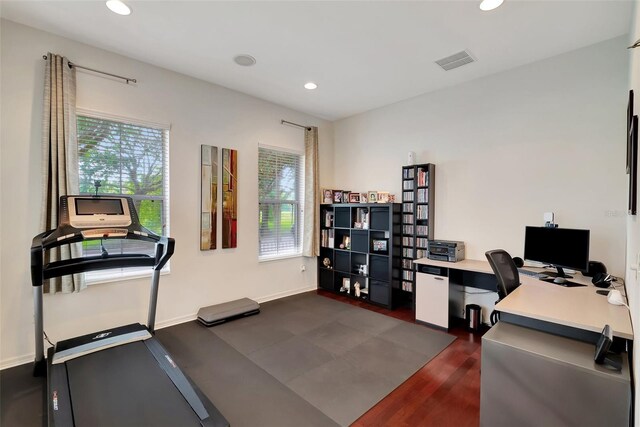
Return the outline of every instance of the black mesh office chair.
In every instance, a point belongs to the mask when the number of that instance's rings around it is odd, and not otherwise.
[[[505,251],[501,249],[497,249],[495,250],[487,251],[485,255],[497,279],[499,300],[501,300],[514,290],[520,285],[519,274],[518,270],[511,256]],[[491,321],[492,325],[496,323],[499,318],[498,313],[494,311],[491,315]]]

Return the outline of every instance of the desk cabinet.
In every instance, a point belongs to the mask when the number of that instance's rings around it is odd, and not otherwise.
[[[437,327],[448,329],[449,321],[449,278],[442,273],[444,269],[432,268],[433,272],[431,273],[422,272],[425,266],[420,266],[417,273],[415,294],[416,302],[416,320]]]
[[[625,427],[629,425],[631,401],[631,384],[627,355],[623,354],[623,368],[621,372],[611,371],[594,363],[594,345],[514,325],[501,321],[482,337],[482,360],[480,425],[489,427],[512,426],[618,426]]]

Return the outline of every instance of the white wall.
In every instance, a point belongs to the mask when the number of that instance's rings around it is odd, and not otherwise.
[[[418,163],[431,162],[436,164],[435,238],[466,241],[467,259],[484,259],[484,251],[502,247],[515,256],[523,256],[524,225],[543,225],[543,212],[553,211],[560,226],[570,228],[586,228],[591,230],[591,259],[602,260],[613,274],[624,275],[626,201],[625,148],[626,75],[627,71],[626,37],[620,37],[582,49],[361,114],[334,123],[335,163],[335,183],[353,190],[386,190],[399,195],[401,190],[401,166],[407,163],[407,151],[416,151]]]
[[[640,265],[640,223],[637,216],[628,216],[627,221],[626,275],[626,288],[634,331],[634,340],[637,344],[640,339],[640,332],[638,326],[640,322],[640,297],[638,269]],[[630,60],[629,69],[629,88],[634,90],[634,111],[636,115],[640,114],[640,80],[640,47],[628,52]],[[640,417],[637,415],[640,407],[640,394],[637,387],[640,370],[640,352],[636,343],[633,363],[636,388],[635,402],[636,414],[635,425],[640,426]],[[628,45],[635,43],[640,37],[640,2],[635,1],[631,28]]]
[[[171,274],[162,277],[157,316],[159,325],[192,318],[199,307],[242,297],[262,300],[316,287],[315,259],[296,258],[258,264],[257,143],[303,150],[302,130],[280,125],[280,118],[319,127],[320,143],[320,180],[322,185],[332,187],[333,133],[331,123],[230,90],[12,22],[3,20],[1,24],[1,202],[3,207],[1,219],[1,331],[0,365],[4,367],[29,360],[33,351],[33,315],[29,268],[29,250],[31,239],[38,232],[41,194],[41,125],[44,66],[42,55],[49,51],[67,56],[74,62],[138,79],[138,84],[132,85],[80,71],[77,76],[77,107],[148,121],[171,124],[170,166],[171,234],[176,240],[176,252],[171,262]],[[133,280],[93,286],[78,294],[45,296],[45,328],[52,339],[56,340],[117,325],[146,320],[149,280]],[[204,252],[199,251],[199,169],[200,143],[238,149],[239,155],[238,249]],[[301,263],[308,267],[305,273],[300,272]]]

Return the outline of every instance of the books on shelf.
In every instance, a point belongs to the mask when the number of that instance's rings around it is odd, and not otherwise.
[[[414,169],[412,168],[405,168],[407,169],[403,169],[403,178],[406,179],[410,179],[414,178]]]
[[[403,191],[403,202],[412,202],[414,199],[414,195],[413,191]]]
[[[428,175],[426,170],[421,168],[418,168],[417,173],[417,185],[420,187],[428,186]]]
[[[427,220],[428,218],[428,205],[418,205],[416,209],[416,218],[420,220]]]
[[[403,214],[403,223],[409,224],[413,223],[414,217],[414,215],[412,214]]]
[[[423,249],[427,249],[428,243],[428,239],[426,238],[416,238],[416,246],[419,248]]]
[[[408,258],[413,258],[413,249],[411,248],[404,248],[402,249],[403,257]]]
[[[335,238],[334,231],[333,229],[330,229],[326,230],[321,230],[321,246],[323,247],[330,248],[334,248],[334,242]]]
[[[404,236],[402,239],[402,245],[405,246],[413,246],[413,241],[414,241],[413,237],[409,236]]]
[[[411,282],[403,281],[402,284],[402,290],[410,292],[413,292],[413,283]]]
[[[413,234],[414,226],[412,225],[403,225],[403,234]]]
[[[413,190],[414,188],[414,182],[412,181],[404,181],[403,184],[403,190]]]
[[[422,236],[428,236],[428,226],[424,225],[417,225],[416,228],[416,234]],[[412,234],[413,232],[409,233],[405,233],[408,234]]]
[[[417,190],[417,202],[420,203],[426,203],[429,201],[428,196],[428,188],[421,188]]]
[[[403,212],[410,213],[414,212],[413,211],[413,203],[411,202],[407,202],[403,203]]]
[[[413,260],[407,259],[403,259],[402,261],[402,265],[403,269],[412,270],[413,270]]]
[[[403,270],[402,275],[403,280],[413,281],[414,276],[414,272],[409,270]]]

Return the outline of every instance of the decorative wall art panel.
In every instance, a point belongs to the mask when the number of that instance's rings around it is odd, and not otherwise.
[[[237,201],[238,195],[237,190],[237,150],[222,148],[223,166],[223,211],[222,234],[222,248],[237,248]]]

